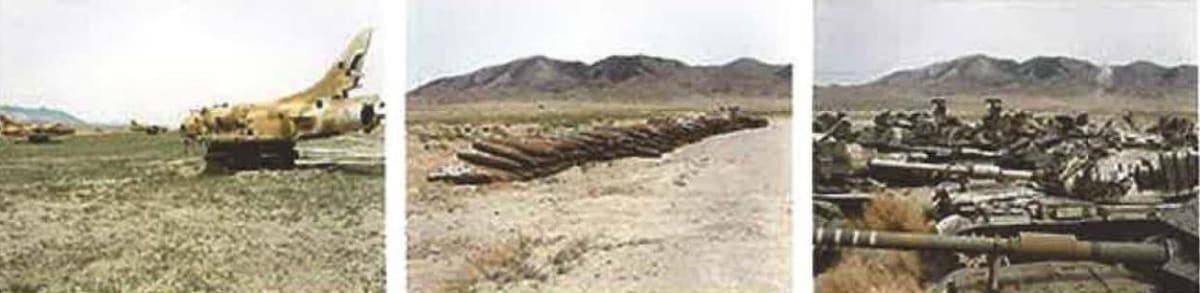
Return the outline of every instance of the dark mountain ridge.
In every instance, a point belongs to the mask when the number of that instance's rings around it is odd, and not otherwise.
[[[1058,94],[1090,95],[1099,93],[1154,97],[1166,95],[1194,93],[1197,81],[1197,67],[1193,65],[1183,65],[1168,67],[1145,61],[1138,61],[1123,65],[1103,66],[1082,60],[1068,57],[1036,57],[1020,62],[1009,59],[996,58],[985,55],[971,55],[914,69],[897,71],[871,82],[859,86],[876,87],[908,88],[932,94],[961,93],[1029,93],[1050,92]]]
[[[678,60],[644,55],[618,55],[608,57],[590,64],[574,61],[564,61],[541,56],[526,57],[498,65],[486,67],[466,74],[436,79],[408,93],[410,102],[435,104],[442,103],[465,102],[535,95],[587,97],[599,94],[607,96],[635,96],[641,99],[673,99],[681,97],[721,95],[735,96],[790,97],[791,65],[774,65],[750,58],[741,58],[722,65],[704,66],[693,66]]]

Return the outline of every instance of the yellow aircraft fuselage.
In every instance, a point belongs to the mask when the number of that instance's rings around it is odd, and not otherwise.
[[[188,115],[181,126],[181,131],[185,137],[203,140],[297,140],[332,136],[360,130],[370,131],[382,121],[382,103],[373,96],[350,97],[348,92],[359,87],[363,76],[362,69],[365,55],[369,46],[372,31],[368,29],[356,35],[337,62],[329,68],[318,82],[303,91],[268,102],[225,105],[203,108]]]

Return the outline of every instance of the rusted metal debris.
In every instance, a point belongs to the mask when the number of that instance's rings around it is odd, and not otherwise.
[[[429,174],[427,181],[444,181],[456,184],[485,184],[495,182],[520,181],[549,176],[581,164],[630,157],[657,158],[681,146],[699,141],[707,137],[745,129],[760,128],[768,125],[767,119],[746,114],[733,107],[723,107],[717,111],[689,117],[664,117],[648,119],[645,123],[627,126],[596,127],[590,130],[554,138],[532,136],[500,139],[496,138],[481,139],[472,143],[470,148],[457,152],[457,158],[460,162],[438,168]]]

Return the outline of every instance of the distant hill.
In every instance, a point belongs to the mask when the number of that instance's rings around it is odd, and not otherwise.
[[[955,94],[1027,94],[1050,95],[1119,95],[1141,97],[1157,97],[1179,95],[1194,96],[1197,80],[1197,67],[1193,65],[1184,65],[1168,67],[1145,61],[1139,61],[1123,65],[1107,66],[1097,65],[1087,61],[1066,57],[1035,57],[1022,62],[983,55],[970,55],[918,68],[894,72],[869,83],[851,87],[880,87],[932,95]]]
[[[564,61],[541,56],[522,58],[503,64],[487,67],[462,75],[441,78],[423,85],[408,93],[408,101],[413,104],[438,104],[495,100],[536,98],[543,99],[576,100],[612,99],[659,100],[685,99],[700,96],[765,97],[790,98],[791,66],[769,64],[750,58],[741,58],[723,65],[711,66],[693,66],[677,60],[643,55],[611,56],[591,64],[575,61]]]
[[[1036,57],[1021,61],[993,57],[985,55],[970,55],[921,67],[896,71],[872,81],[855,85],[824,85],[814,87],[813,107],[819,110],[860,110],[886,108],[902,108],[909,109],[927,107],[931,97],[945,97],[958,109],[981,110],[983,98],[1001,98],[1007,104],[1032,110],[1057,111],[1086,111],[1108,112],[1128,110],[1154,112],[1194,112],[1197,94],[1197,67],[1193,65],[1165,66],[1143,61],[1120,65],[1100,65],[1084,60],[1067,57]]]
[[[7,105],[0,105],[0,114],[8,115],[18,121],[24,122],[53,123],[63,123],[71,125],[86,125],[86,122],[64,111],[42,107],[38,108],[29,108]]]

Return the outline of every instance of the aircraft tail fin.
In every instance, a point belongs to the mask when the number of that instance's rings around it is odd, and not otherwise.
[[[314,101],[321,97],[331,97],[335,99],[347,98],[350,91],[359,87],[364,74],[362,70],[373,33],[373,28],[367,28],[356,34],[339,58],[327,71],[320,81],[302,92],[285,98],[284,101]]]
[[[368,28],[361,31],[355,36],[347,47],[343,52],[337,64],[340,65],[344,65],[347,71],[361,74],[361,69],[363,65],[364,58],[369,48],[371,39],[373,32],[373,28]]]

